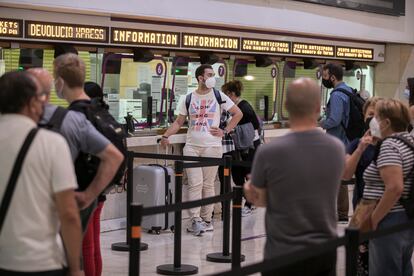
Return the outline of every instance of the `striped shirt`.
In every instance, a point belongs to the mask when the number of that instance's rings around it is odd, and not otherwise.
[[[364,172],[364,176],[365,185],[363,198],[368,199],[380,199],[384,193],[385,187],[383,180],[380,176],[379,169],[386,166],[398,166],[402,167],[403,172],[404,186],[403,197],[406,198],[408,197],[411,185],[414,179],[414,176],[412,172],[414,164],[414,154],[411,148],[398,139],[388,138],[381,144],[379,153],[376,163],[374,160]],[[405,209],[398,200],[389,212],[401,211]],[[414,143],[414,138],[407,132],[398,133],[405,138]]]

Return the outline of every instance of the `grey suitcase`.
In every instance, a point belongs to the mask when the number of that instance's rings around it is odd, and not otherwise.
[[[133,185],[134,186],[132,199],[134,203],[142,204],[145,207],[165,205],[173,204],[174,202],[175,178],[173,169],[168,167],[156,164],[150,165],[141,165],[134,168],[133,175],[134,182]],[[160,234],[161,230],[174,230],[174,212],[166,213],[143,217],[141,225],[143,229],[146,229],[150,233]]]

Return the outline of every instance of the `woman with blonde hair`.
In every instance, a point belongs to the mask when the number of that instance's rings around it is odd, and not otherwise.
[[[393,99],[383,99],[376,104],[374,117],[370,123],[370,129],[371,135],[381,140],[378,146],[378,151],[374,160],[365,171],[363,176],[365,184],[363,198],[369,200],[376,200],[377,203],[369,219],[368,224],[372,230],[386,228],[407,222],[409,218],[400,200],[408,198],[413,178],[412,170],[414,165],[414,152],[407,143],[414,144],[414,139],[407,131],[410,119],[408,107],[400,101]],[[414,229],[404,231],[371,240],[369,246],[369,275],[404,276],[412,275],[413,271],[411,261],[414,244]]]

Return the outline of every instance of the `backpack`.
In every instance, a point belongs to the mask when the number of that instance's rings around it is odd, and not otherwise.
[[[408,198],[404,198],[400,197],[399,201],[404,208],[408,218],[413,219],[414,217],[414,180],[411,184],[408,196]],[[406,145],[412,150],[414,155],[414,144],[408,140],[404,137],[399,135],[400,136],[393,136],[385,138],[377,147],[377,152],[375,158],[374,156],[374,161],[375,163],[377,159],[379,154],[379,149],[382,143],[387,139],[393,138],[398,140],[402,142]],[[414,166],[413,168],[409,174],[409,175],[413,175],[414,171]]]
[[[363,107],[366,101],[358,94],[356,89],[352,89],[352,93],[342,88],[338,88],[333,91],[338,91],[348,96],[350,100],[350,104],[349,117],[348,125],[346,128],[341,121],[341,124],[345,131],[347,138],[351,141],[355,139],[363,136],[366,129],[365,128],[364,116],[363,111]]]
[[[52,116],[47,123],[40,123],[37,125],[41,128],[44,128],[55,132],[60,133],[61,126],[66,115],[68,111],[67,109],[60,106],[57,106],[56,110],[55,111]]]
[[[221,96],[220,91],[214,88],[213,87],[213,91],[216,99],[219,104],[220,108],[222,104],[226,103],[226,101],[223,101]],[[186,96],[185,103],[188,116],[189,114],[189,109],[192,97],[192,93],[191,93]],[[221,115],[221,112],[220,113]]]
[[[126,167],[126,157],[127,153],[126,140],[127,135],[122,127],[113,117],[108,110],[108,106],[99,99],[94,97],[91,101],[87,100],[79,100],[71,103],[68,109],[71,110],[83,113],[96,129],[104,136],[124,155],[124,159],[117,172],[105,191],[108,191],[114,185],[119,185],[124,175]],[[75,161],[75,170],[80,191],[87,188],[94,178],[97,172],[99,166],[100,160],[99,158],[88,153],[80,152]]]

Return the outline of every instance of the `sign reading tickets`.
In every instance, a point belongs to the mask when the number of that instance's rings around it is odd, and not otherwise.
[[[8,19],[4,19],[0,18],[0,37],[21,37],[23,36],[22,31],[23,20]]]
[[[373,58],[373,49],[359,48],[347,47],[337,46],[336,49],[336,55],[337,57],[346,58],[350,58],[363,59],[372,60]]]
[[[273,54],[274,53],[279,53],[290,54],[291,51],[290,46],[290,42],[278,41],[267,40],[242,38],[242,51],[253,52],[260,52]]]
[[[230,50],[240,50],[240,39],[237,37],[218,36],[206,35],[194,34],[182,33],[182,41],[181,46],[184,48],[194,48],[207,49]]]
[[[111,27],[111,31],[112,29],[111,43],[120,44],[128,44],[148,46],[158,46],[179,47],[180,43],[179,38],[180,38],[179,33],[169,32],[164,32],[141,30]]]
[[[49,22],[44,22],[26,21],[26,31],[25,29],[26,38],[38,39],[53,40],[74,41],[85,42],[89,42],[108,43],[108,28],[106,27],[95,26],[85,25],[79,25]]]
[[[334,57],[335,55],[335,46],[330,45],[310,44],[293,42],[292,51],[293,54],[309,56]]]

